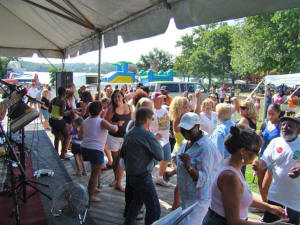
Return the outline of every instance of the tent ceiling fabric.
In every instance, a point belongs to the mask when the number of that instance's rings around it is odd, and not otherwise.
[[[117,45],[118,36],[121,36],[124,42],[132,41],[157,35],[165,32],[168,26],[170,19],[174,18],[177,28],[181,29],[192,26],[211,23],[220,21],[254,15],[266,12],[271,12],[284,9],[300,7],[300,0],[294,0],[183,0],[67,0],[0,0],[0,27],[1,31],[0,42],[0,55],[5,56],[25,56],[30,57],[34,52],[41,56],[52,58],[74,57],[79,54],[83,54],[98,49],[98,33],[104,34],[104,43],[105,47]],[[64,18],[55,14],[49,10],[55,11],[69,19]],[[35,7],[34,4],[38,4],[42,7]],[[45,7],[49,9],[48,11],[40,8]]]
[[[300,85],[300,73],[297,73],[295,74],[276,75],[271,75],[265,76],[265,85],[270,84],[272,84],[276,86],[279,86],[283,84],[290,87],[294,87],[296,85]]]

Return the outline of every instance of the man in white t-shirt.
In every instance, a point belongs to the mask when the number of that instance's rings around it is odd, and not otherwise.
[[[154,113],[152,121],[150,127],[150,131],[154,134],[161,145],[163,149],[164,153],[164,157],[160,164],[158,177],[156,178],[155,183],[164,186],[170,186],[170,184],[163,179],[163,174],[165,171],[169,162],[170,160],[171,162],[171,147],[169,142],[169,138],[170,120],[168,111],[164,108],[162,107],[165,96],[166,95],[163,95],[159,92],[154,92],[151,96],[152,100],[154,104]]]
[[[36,99],[38,96],[39,92],[40,92],[36,86],[36,83],[34,82],[32,82],[32,85],[30,89],[29,87],[28,94],[31,98],[32,98]],[[30,104],[30,107],[33,107],[33,105],[36,110],[38,109],[38,103],[33,100],[29,100]]]
[[[300,132],[300,119],[293,117],[281,117],[280,128],[281,136],[273,139],[267,147],[259,161],[255,161],[253,165],[253,170],[262,169],[272,164],[273,166],[273,178],[271,186],[268,193],[268,203],[286,208],[290,224],[299,224],[300,210],[300,138],[298,135]],[[281,218],[268,212],[264,212],[263,222],[273,222]]]

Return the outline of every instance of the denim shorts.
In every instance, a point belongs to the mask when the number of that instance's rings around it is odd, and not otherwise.
[[[93,149],[89,149],[87,148],[81,147],[81,151],[83,158],[84,161],[88,161],[92,164],[104,164],[104,153],[102,151]]]
[[[225,218],[217,214],[212,210],[209,207],[209,209],[203,220],[203,221],[202,225],[227,225],[227,222]]]
[[[171,161],[171,146],[169,142],[167,144],[163,146],[164,157],[163,158],[164,161]]]
[[[50,117],[50,113],[46,110],[41,108],[41,110],[40,110],[44,118],[45,119],[49,119]]]

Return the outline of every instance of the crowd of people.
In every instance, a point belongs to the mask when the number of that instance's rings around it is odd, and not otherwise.
[[[210,95],[201,102],[202,93],[198,89],[192,96],[186,92],[181,96],[171,97],[166,86],[150,94],[149,88],[139,85],[135,88],[124,85],[114,89],[109,85],[105,86],[104,91],[94,96],[82,86],[77,92],[74,83],[67,88],[59,87],[57,97],[51,96],[51,88],[46,88],[42,92],[41,112],[44,118],[44,129],[51,129],[55,137],[54,146],[61,159],[68,159],[66,154],[70,145],[75,158],[77,170],[76,176],[87,175],[85,162],[89,161],[91,165],[91,173],[88,185],[89,201],[102,202],[96,193],[100,191],[98,184],[101,170],[113,168],[114,178],[110,186],[125,193],[124,225],[135,224],[135,219],[143,219],[142,209],[143,203],[146,209],[145,224],[151,224],[160,218],[160,206],[155,184],[168,188],[172,188],[169,181],[172,176],[176,174],[177,178],[172,209],[176,209],[180,206],[184,209],[196,203],[193,211],[185,219],[182,224],[200,225],[247,224],[299,224],[300,208],[300,137],[300,118],[295,115],[296,110],[288,108],[288,116],[283,116],[282,109],[278,103],[284,104],[286,100],[296,106],[298,99],[291,95],[285,99],[281,93],[272,98],[270,90],[267,94],[267,121],[258,127],[258,116],[260,108],[260,101],[249,98],[241,102],[234,95],[234,91],[230,91],[230,96],[226,97],[226,90],[222,88],[219,96],[213,88]],[[246,166],[251,164],[258,178],[258,184],[262,201],[253,198],[245,178]],[[248,209],[251,206],[264,213],[261,223],[248,221]],[[155,165],[159,167],[157,176],[152,179],[152,172]],[[126,173],[126,186],[122,187],[122,179]]]

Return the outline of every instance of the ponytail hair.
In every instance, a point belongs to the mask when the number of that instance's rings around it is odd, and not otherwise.
[[[239,124],[230,128],[230,133],[226,138],[224,143],[227,150],[230,154],[234,154],[238,152],[241,148],[245,148],[246,150],[258,153],[260,149],[262,146],[263,142],[260,136],[257,135],[254,130],[253,130],[246,125],[242,124]]]

